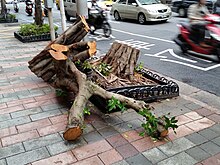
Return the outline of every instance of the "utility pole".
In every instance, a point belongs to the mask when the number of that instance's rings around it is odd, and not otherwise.
[[[48,8],[48,22],[49,20],[50,29],[51,41],[54,41],[55,39],[55,32],[53,22],[52,8]]]
[[[77,14],[78,15],[84,16],[87,20],[88,17],[88,11],[87,0],[76,0]]]
[[[66,20],[64,8],[64,4],[63,0],[59,0],[60,8],[61,19],[62,31],[64,32],[66,29]]]

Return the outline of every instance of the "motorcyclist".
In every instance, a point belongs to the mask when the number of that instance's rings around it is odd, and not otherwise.
[[[33,2],[30,0],[25,0],[26,8],[30,3],[32,6],[33,8]]]
[[[193,37],[194,35],[194,40],[196,44],[198,44],[202,46],[208,46],[204,43],[205,33],[205,29],[206,31],[205,25],[206,27],[206,22],[204,20],[204,16],[208,14],[210,14],[206,6],[205,7],[206,0],[198,0],[198,3],[196,4],[191,5],[188,10],[188,17],[191,25],[192,33]]]
[[[19,1],[15,0],[13,1],[13,5],[15,12],[18,12],[19,10],[18,2]]]

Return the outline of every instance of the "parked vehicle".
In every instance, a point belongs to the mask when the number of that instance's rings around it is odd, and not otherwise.
[[[204,19],[207,23],[206,26],[207,32],[209,35],[206,34],[205,41],[205,45],[207,46],[200,45],[196,43],[197,39],[196,40],[197,35],[195,35],[195,32],[193,32],[188,23],[182,23],[178,25],[179,27],[180,32],[174,40],[177,45],[179,45],[183,53],[187,53],[200,57],[215,61],[220,61],[220,29],[218,25],[220,22],[220,16],[219,16],[215,14],[212,14],[205,16]]]
[[[116,3],[113,3],[111,11],[111,13],[117,21],[123,19],[123,18],[132,19],[139,20],[137,21],[141,24],[143,24],[147,21],[166,21],[171,17],[172,13],[170,7],[161,3],[160,1],[156,0],[117,0]]]
[[[13,4],[14,0],[5,0],[6,4]]]
[[[99,8],[97,8],[95,9],[89,10],[89,19],[88,17],[87,22],[90,27],[90,31],[93,35],[95,31],[95,30],[99,29],[103,29],[103,34],[104,32],[105,37],[110,37],[111,33],[112,32],[111,27],[107,20],[106,13],[107,12]]]
[[[14,10],[17,14],[19,11],[18,1],[16,0],[14,0],[13,4]]]
[[[29,1],[26,1],[26,9],[25,10],[28,15],[31,16],[33,11],[33,2]]]
[[[198,3],[198,0],[173,0],[171,4],[171,8],[173,12],[178,13],[180,17],[187,17],[187,13],[189,6],[193,4]],[[206,5],[208,9],[211,12],[209,13],[213,13],[213,9],[215,1],[210,0],[206,0]]]

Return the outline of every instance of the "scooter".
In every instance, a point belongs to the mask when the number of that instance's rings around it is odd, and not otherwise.
[[[17,0],[14,0],[13,4],[14,10],[17,14],[19,11],[19,9]]]
[[[207,23],[205,24],[206,30],[206,34],[205,39],[204,41],[207,46],[202,46],[196,43],[196,37],[193,32],[193,31],[188,23],[181,23],[177,25],[179,28],[180,32],[174,40],[175,43],[180,46],[181,49],[183,53],[186,53],[190,55],[199,57],[217,62],[220,62],[220,16],[219,16],[215,14],[210,14],[205,16],[204,17],[204,21]]]
[[[26,10],[25,10],[28,15],[31,16],[33,11],[33,3],[29,1],[27,1],[26,4]]]
[[[107,17],[107,13],[103,10],[99,8],[96,8],[92,10],[89,10],[89,19],[88,17],[87,22],[90,28],[90,33],[93,34],[94,34],[95,30],[99,29],[103,29],[104,36],[106,37],[110,37],[110,36],[112,32],[110,24],[108,22]]]

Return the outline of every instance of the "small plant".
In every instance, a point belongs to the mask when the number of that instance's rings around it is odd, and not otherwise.
[[[97,70],[102,74],[105,76],[108,76],[111,70],[111,66],[105,63],[100,63],[100,65],[98,65]]]
[[[82,66],[84,70],[88,69],[92,69],[92,65],[87,61],[84,61],[82,65]]]
[[[83,109],[83,113],[86,114],[90,115],[91,113],[88,107],[86,107]]]
[[[135,70],[136,72],[141,71],[144,67],[144,65],[141,61],[137,66],[136,64]]]
[[[120,109],[122,113],[128,109],[125,107],[127,105],[124,103],[122,103],[117,99],[113,97],[109,100],[108,101],[108,105],[107,106],[109,111],[115,110],[115,109],[119,108]]]
[[[41,26],[37,25],[33,23],[34,24],[22,24],[19,31],[19,34],[23,36],[38,35],[46,34],[50,33],[50,28],[49,24],[44,24]],[[58,29],[58,28],[56,25],[54,29],[55,29],[56,32]]]
[[[61,97],[67,96],[67,92],[62,90],[63,89],[56,89],[56,96]]]
[[[165,127],[164,125],[165,130],[163,130],[167,133],[168,133],[168,129],[171,128],[175,131],[173,132],[176,133],[175,130],[176,129],[178,128],[178,125],[175,123],[179,122],[173,117],[170,119],[166,116],[165,115],[159,118],[155,117],[148,109],[144,109],[140,111],[139,110],[139,114],[143,116],[146,120],[146,122],[141,125],[144,129],[145,130],[138,135],[143,136],[146,134],[152,137],[153,138],[159,139],[162,135],[159,131],[158,133],[158,123],[162,121],[159,119],[165,119]],[[166,137],[166,134],[165,135]]]
[[[10,14],[12,13],[6,15],[8,16],[6,16],[9,20],[13,20],[12,21],[16,19],[16,15],[14,14]]]

